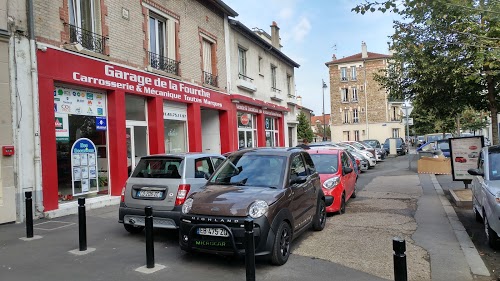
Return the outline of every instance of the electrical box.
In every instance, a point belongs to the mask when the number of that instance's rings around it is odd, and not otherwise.
[[[2,146],[2,155],[5,156],[13,156],[15,151],[14,146]]]

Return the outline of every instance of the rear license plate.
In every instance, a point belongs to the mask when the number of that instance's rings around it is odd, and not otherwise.
[[[229,236],[229,234],[227,230],[222,228],[198,228],[197,230],[197,234],[202,235],[210,236],[227,237]]]
[[[141,198],[162,198],[163,196],[163,192],[161,191],[153,191],[141,190],[137,192],[136,197]]]

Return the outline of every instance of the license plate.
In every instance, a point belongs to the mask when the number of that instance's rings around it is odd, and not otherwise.
[[[137,192],[136,196],[142,198],[162,198],[163,196],[163,192],[161,191],[152,191],[142,190]]]
[[[202,235],[211,236],[228,237],[229,235],[228,231],[226,229],[220,228],[198,228],[197,230],[197,234]]]

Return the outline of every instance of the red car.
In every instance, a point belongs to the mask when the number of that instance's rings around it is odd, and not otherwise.
[[[466,158],[459,156],[455,158],[455,162],[461,163],[465,163],[467,162]]]
[[[356,198],[356,188],[357,176],[354,170],[354,166],[351,159],[345,150],[341,148],[330,147],[324,148],[310,149],[307,151],[311,156],[315,165],[315,167],[320,176],[323,191],[326,197],[333,197],[333,202],[330,206],[326,207],[326,212],[329,213],[337,212],[340,214],[345,213],[346,203],[350,198]]]

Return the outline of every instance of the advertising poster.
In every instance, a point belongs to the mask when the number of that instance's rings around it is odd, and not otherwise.
[[[81,161],[79,160],[81,159],[79,154],[73,154],[72,157],[72,165],[75,166],[80,166]]]
[[[96,164],[96,159],[95,154],[88,154],[88,165],[91,166],[95,166]]]
[[[82,166],[81,169],[81,178],[84,179],[88,179],[89,175],[89,170],[87,166]]]
[[[57,118],[58,114],[68,116],[68,114],[72,114],[94,116],[106,116],[106,96],[102,94],[72,89],[62,88],[57,87],[54,92],[54,108]]]
[[[95,179],[97,177],[97,173],[96,168],[95,166],[89,166],[88,170],[89,178],[91,179]]]
[[[85,154],[81,154],[80,157],[81,158],[80,161],[80,165],[83,166],[87,166],[88,164],[88,154],[84,153]]]
[[[483,136],[473,136],[475,137],[452,138],[449,139],[450,149],[450,154],[452,169],[452,175],[454,181],[471,181],[474,177],[468,173],[469,169],[478,167],[478,159],[481,148],[482,149],[484,141],[483,140]]]
[[[74,181],[78,181],[81,180],[81,171],[80,167],[74,167],[73,170],[73,179]]]
[[[82,192],[84,193],[89,191],[89,180],[87,179],[82,179],[81,184]]]
[[[73,196],[76,196],[84,194],[99,192],[99,184],[97,180],[97,152],[95,144],[90,139],[84,138],[79,138],[73,145],[71,149],[72,169],[72,188]],[[91,184],[91,180],[96,183],[91,186]],[[77,187],[81,185],[81,190]],[[75,186],[76,185],[77,189],[75,192]]]
[[[56,141],[69,141],[69,129],[68,114],[55,113],[55,121],[56,137]]]

